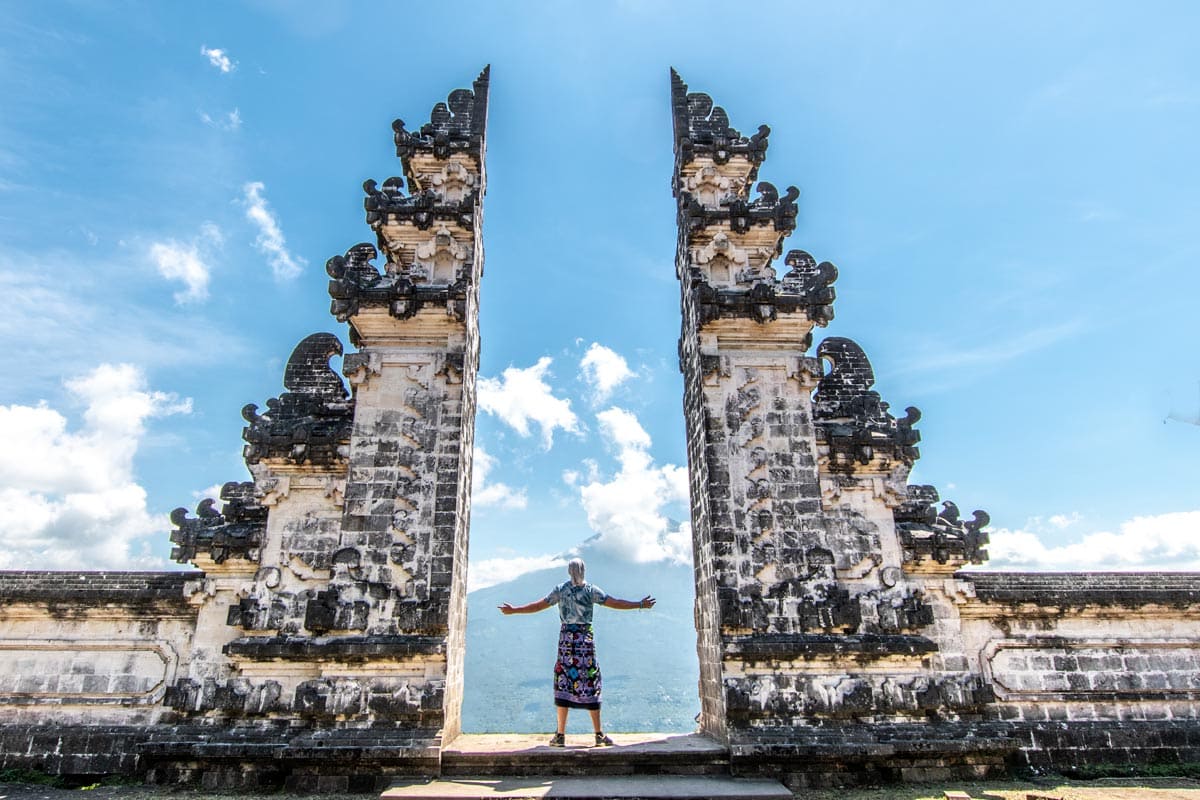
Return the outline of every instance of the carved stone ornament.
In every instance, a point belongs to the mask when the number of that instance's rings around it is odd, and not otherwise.
[[[266,528],[267,509],[259,504],[255,497],[255,486],[253,482],[226,482],[222,488],[220,495],[225,502],[221,510],[217,511],[211,498],[203,499],[196,508],[196,517],[190,518],[185,508],[176,508],[169,517],[176,528],[170,535],[170,541],[177,546],[172,549],[171,558],[180,563],[189,563],[202,554],[217,563],[222,563],[231,557],[256,561]]]
[[[475,213],[479,198],[477,191],[472,191],[455,200],[443,199],[434,188],[426,189],[411,195],[406,195],[402,192],[403,180],[397,177],[388,178],[381,189],[375,180],[364,181],[363,188],[365,193],[364,204],[367,223],[378,232],[383,225],[390,223],[411,223],[421,230],[428,230],[438,221],[449,222],[470,231],[474,229]]]
[[[835,294],[832,284],[837,278],[837,268],[829,262],[818,263],[806,251],[794,250],[788,253],[784,263],[792,268],[781,280],[774,277],[774,270],[768,266],[755,271],[747,266],[731,275],[732,279],[745,278],[743,285],[725,286],[712,286],[695,267],[692,283],[696,297],[701,326],[720,318],[743,317],[763,322],[775,319],[781,314],[805,313],[816,325],[825,326],[833,317],[832,305]],[[746,255],[722,243],[719,234],[708,247],[699,250],[693,255],[699,264],[710,264],[710,274],[721,273],[727,267],[717,262],[729,252],[734,260]],[[727,266],[737,265],[736,260]]]
[[[705,93],[689,93],[688,88],[676,71],[671,69],[671,90],[677,164],[688,164],[700,155],[711,157],[718,164],[724,164],[735,155],[745,156],[753,165],[761,164],[765,158],[770,130],[767,125],[760,125],[757,132],[748,138],[730,126],[728,116],[722,107],[714,105],[712,98]]]
[[[425,305],[445,306],[446,312],[459,320],[465,320],[468,278],[460,266],[456,268],[456,279],[449,284],[419,285],[401,270],[390,265],[382,275],[370,262],[379,254],[374,245],[362,243],[350,248],[344,256],[335,256],[328,260],[325,268],[331,279],[327,288],[332,299],[330,311],[341,323],[347,321],[365,306],[386,306],[393,317],[404,319],[412,317]],[[444,252],[452,258],[463,254],[451,237]],[[438,253],[436,243],[431,254]]]
[[[462,267],[470,260],[471,254],[470,248],[458,242],[450,231],[444,225],[439,227],[429,240],[415,248],[415,260],[408,273],[414,282],[434,284],[450,284],[460,279]]]
[[[490,73],[490,65],[485,67],[473,83],[472,90],[457,89],[450,93],[446,102],[438,102],[431,111],[430,121],[415,131],[408,131],[404,121],[398,118],[392,123],[397,155],[407,165],[414,154],[429,153],[439,159],[447,159],[455,152],[466,152],[481,160],[483,154]]]
[[[870,464],[877,456],[911,465],[920,456],[916,445],[921,435],[911,427],[920,419],[920,411],[914,407],[908,407],[905,418],[898,420],[888,412],[888,404],[872,389],[875,379],[869,360],[857,343],[842,337],[831,337],[822,341],[818,349],[818,357],[830,364],[830,369],[820,381],[813,399],[813,415],[818,443],[828,447],[828,468],[834,472],[853,472],[857,464]]]
[[[247,444],[243,453],[248,465],[266,459],[284,459],[292,463],[331,466],[344,463],[350,439],[354,404],[341,378],[328,364],[331,357],[342,354],[342,344],[333,334],[317,333],[302,340],[293,351],[285,371],[284,384],[290,391],[267,401],[266,414],[259,414],[256,404],[246,405],[241,412],[249,424],[242,432]]]
[[[749,231],[753,227],[769,226],[778,233],[786,235],[795,229],[798,207],[799,190],[793,186],[789,186],[782,198],[773,184],[763,181],[756,186],[758,197],[749,202],[738,196],[729,197],[714,207],[706,205],[697,197],[685,191],[679,194],[679,228],[689,233],[718,224],[727,224],[732,232],[741,234]]]
[[[989,557],[984,548],[989,540],[988,533],[982,529],[990,523],[989,514],[977,509],[970,520],[961,520],[958,506],[945,500],[940,511],[935,508],[940,499],[936,488],[930,485],[908,485],[907,500],[894,510],[894,517],[905,561],[911,563],[931,560],[941,564],[983,564]]]

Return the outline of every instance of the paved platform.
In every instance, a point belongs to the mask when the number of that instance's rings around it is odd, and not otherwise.
[[[728,774],[728,749],[720,743],[699,734],[665,734],[661,733],[611,734],[616,746],[596,748],[592,734],[567,735],[565,748],[553,748],[548,745],[549,735],[513,734],[460,735],[442,749],[442,776],[463,776],[638,775],[691,775]]]
[[[743,779],[719,776],[639,775],[616,776],[569,776],[565,777],[445,778],[429,781],[399,782],[381,794],[382,800],[509,800],[520,798],[589,800],[791,800],[794,796],[778,781],[759,779]]]

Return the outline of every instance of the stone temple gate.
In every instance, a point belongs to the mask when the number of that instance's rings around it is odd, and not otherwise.
[[[932,487],[907,483],[919,439],[915,407],[897,418],[873,387],[872,367],[862,349],[848,338],[827,337],[813,350],[813,330],[832,320],[836,267],[783,244],[796,225],[798,191],[761,181],[770,130],[743,136],[708,95],[691,92],[674,71],[671,78],[682,332],[679,344],[690,473],[701,706],[700,727],[729,773],[782,776],[791,786],[870,779],[990,775],[1015,767],[1068,769],[1095,762],[1200,761],[1200,574],[970,572],[986,559],[986,513],[965,518]],[[250,481],[225,483],[220,500],[173,513],[173,558],[195,570],[157,573],[0,572],[0,764],[70,774],[135,773],[159,782],[200,780],[212,785],[368,789],[391,774],[436,775],[461,727],[467,556],[475,408],[489,71],[455,92],[420,126],[392,125],[403,176],[364,183],[366,218],[376,242],[357,244],[327,262],[333,316],[350,327],[342,378],[329,365],[343,350],[338,336],[318,332],[299,343],[287,364],[281,396],[242,409]]]

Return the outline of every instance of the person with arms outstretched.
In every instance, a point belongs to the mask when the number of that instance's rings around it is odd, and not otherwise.
[[[618,610],[645,609],[653,608],[657,600],[649,595],[636,602],[612,597],[599,588],[585,581],[586,564],[581,558],[574,558],[568,564],[569,579],[553,589],[543,599],[519,606],[504,603],[498,607],[503,614],[536,613],[558,604],[561,624],[557,658],[554,669],[554,695],[557,714],[557,731],[548,743],[553,747],[565,747],[565,727],[570,708],[584,708],[590,712],[594,730],[596,746],[610,746],[614,741],[603,732],[600,715],[601,673],[596,658],[592,626],[593,606],[598,604]]]

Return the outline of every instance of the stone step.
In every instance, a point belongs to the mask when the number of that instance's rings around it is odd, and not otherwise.
[[[709,738],[698,734],[611,734],[615,746],[595,748],[592,734],[583,734],[568,734],[565,748],[553,748],[548,745],[548,735],[509,734],[461,735],[444,747],[441,756],[441,771],[443,776],[487,775],[491,776],[606,775],[727,775],[729,770],[728,748]]]
[[[381,794],[382,800],[500,800],[522,798],[591,800],[792,800],[793,794],[778,781],[756,778],[734,778],[725,776],[635,775],[594,776],[462,777],[420,781],[400,781]]]

